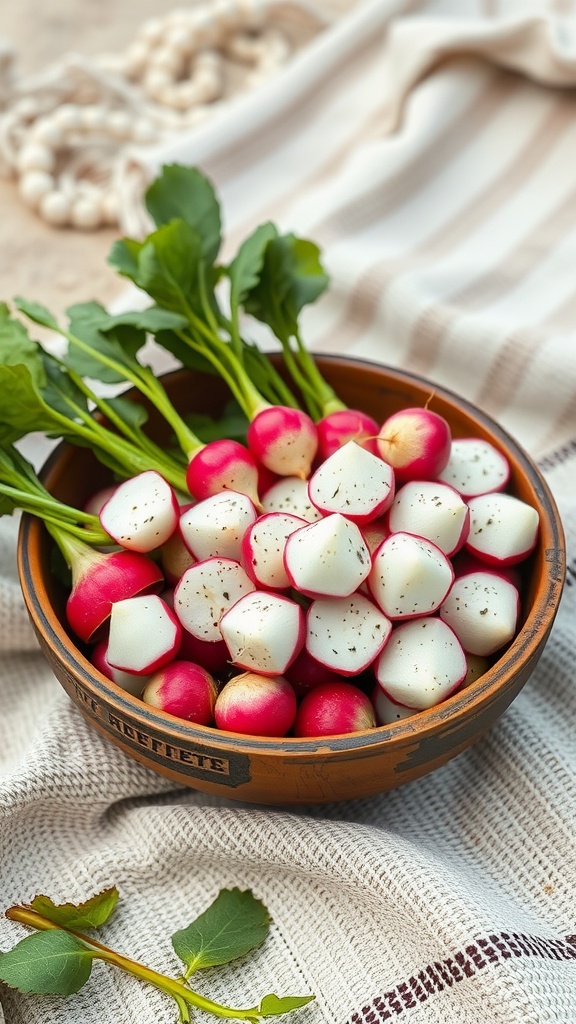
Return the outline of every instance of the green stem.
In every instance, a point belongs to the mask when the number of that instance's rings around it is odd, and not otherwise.
[[[239,1009],[225,1006],[208,999],[193,991],[183,984],[109,948],[85,934],[57,925],[27,906],[15,906],[6,911],[6,915],[9,919],[40,930],[60,929],[76,937],[93,950],[95,957],[109,963],[146,982],[176,999],[178,1003],[183,1002],[222,1018],[233,1018],[249,1020],[259,1016],[259,1008],[255,1007]]]
[[[99,527],[99,521],[97,517],[66,505],[53,498],[47,498],[41,493],[35,493],[0,482],[0,492],[14,499],[14,503],[19,507],[27,506],[26,511],[39,510],[36,514],[40,515],[43,508],[48,513],[64,521],[69,521],[73,524],[82,523],[95,530]]]
[[[297,329],[294,335],[298,348],[297,357],[301,369],[306,375],[309,383],[314,389],[316,397],[321,409],[321,417],[328,415],[332,412],[344,410],[348,407],[341,401],[334,390],[325,380],[321,374],[314,360],[306,348]]]

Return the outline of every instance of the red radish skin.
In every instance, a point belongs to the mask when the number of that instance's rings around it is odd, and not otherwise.
[[[478,438],[463,438],[452,441],[450,456],[447,464],[438,476],[438,479],[451,485],[465,498],[471,498],[485,493],[504,490],[508,482],[510,474],[510,467],[507,458],[489,442]]]
[[[357,524],[362,525],[380,517],[392,503],[394,496],[395,482],[393,469],[377,456],[359,446],[355,441],[349,441],[332,454],[312,475],[308,483],[308,493],[311,501],[322,514],[340,513]]]
[[[470,528],[466,544],[467,549],[483,561],[494,566],[508,566],[515,565],[524,560],[534,549],[537,543],[539,524],[538,512],[533,507],[509,494],[492,492],[472,499],[468,502],[470,513]]]
[[[260,411],[251,422],[247,434],[247,443],[255,458],[271,471],[281,476],[295,476],[304,479],[308,479],[318,446],[318,439],[315,425],[310,417],[300,410],[282,406],[270,406]]]
[[[178,658],[196,663],[215,676],[221,674],[229,668],[230,662],[230,656],[226,645],[223,640],[210,642],[199,639],[183,628],[181,642],[178,654]]]
[[[414,534],[430,541],[446,555],[450,557],[460,550],[467,539],[470,523],[470,515],[468,507],[458,492],[451,486],[434,481],[409,481],[403,485],[397,493],[389,510],[387,522],[391,533],[402,532]]]
[[[275,590],[287,589],[291,584],[284,566],[284,551],[288,536],[296,530],[306,525],[306,521],[296,516],[285,513],[264,513],[247,530],[242,540],[241,551],[241,563],[257,587]]]
[[[172,716],[201,725],[211,725],[214,719],[214,709],[218,692],[217,684],[212,675],[201,666],[181,659],[173,661],[151,677],[144,687],[141,699],[146,703]]]
[[[159,592],[165,584],[161,569],[146,555],[128,551],[102,553],[88,550],[72,566],[73,584],[66,606],[67,621],[74,632],[81,640],[88,642],[98,638],[98,634],[108,620],[114,603],[141,594]]]
[[[222,615],[242,596],[255,590],[255,586],[239,562],[232,559],[213,558],[198,562],[184,573],[174,591],[174,610],[183,627],[200,640],[211,642],[223,640],[219,625]]]
[[[230,439],[219,439],[208,443],[193,455],[186,473],[186,481],[191,494],[199,501],[223,491],[230,490],[246,494],[255,505],[259,505],[259,473],[257,463],[251,452],[237,441]]]
[[[265,677],[251,671],[232,678],[223,688],[216,701],[215,712],[215,720],[217,728],[245,735],[275,737],[283,737],[290,731],[296,716],[297,704],[295,692],[288,681],[283,676]]]
[[[338,681],[339,677],[338,673],[318,661],[303,647],[296,658],[288,668],[284,674],[293,687],[298,698],[302,697],[307,691],[319,685]]]
[[[234,665],[264,676],[277,676],[283,674],[303,646],[305,633],[304,614],[299,604],[283,596],[260,591],[255,591],[241,598],[221,617],[219,625],[221,633],[230,653],[230,659]]]
[[[350,409],[342,409],[328,414],[316,424],[318,439],[318,455],[321,461],[325,460],[342,446],[349,441],[355,441],[359,446],[375,455],[379,455],[376,440],[380,427],[376,420],[360,410]]]
[[[182,628],[172,609],[158,595],[142,595],[115,603],[112,608],[107,657],[111,666],[136,675],[150,675],[166,665],[175,658],[180,648]]]
[[[503,566],[489,565],[466,549],[463,549],[451,560],[456,580],[461,576],[476,572],[491,572],[505,579],[520,591],[522,586],[522,576],[519,566]]]
[[[108,639],[104,638],[94,646],[91,655],[91,664],[106,677],[127,692],[131,693],[134,696],[140,697],[142,690],[146,683],[147,678],[122,671],[111,666],[107,658]]]
[[[395,413],[384,422],[378,434],[377,445],[380,456],[394,468],[398,480],[434,480],[448,463],[451,447],[451,432],[448,422],[441,416],[426,408],[408,408]]]
[[[368,730],[377,726],[374,708],[368,696],[353,684],[344,681],[319,685],[311,690],[303,697],[298,709],[293,732],[296,737],[314,737],[345,734]]]
[[[124,481],[116,487],[113,494],[101,509],[99,516],[103,529],[125,549],[146,553],[154,550],[166,542],[173,534],[178,524],[180,509],[176,495],[170,484],[156,471],[150,470]]]

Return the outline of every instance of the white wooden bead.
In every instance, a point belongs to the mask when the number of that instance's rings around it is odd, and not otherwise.
[[[147,93],[154,98],[159,98],[163,91],[165,89],[172,84],[172,77],[166,72],[159,69],[153,69],[148,71],[144,79],[144,87]]]
[[[61,128],[51,117],[47,116],[40,119],[32,126],[30,135],[31,141],[37,142],[46,145],[53,149],[57,149],[62,145],[64,140]]]
[[[81,127],[89,131],[97,131],[107,128],[109,111],[103,104],[91,104],[79,109],[79,119]]]
[[[36,208],[43,197],[54,189],[55,182],[53,176],[46,172],[41,170],[32,170],[24,174],[19,182],[19,192],[23,200],[31,207]]]
[[[77,129],[81,126],[81,122],[82,116],[80,107],[72,104],[64,104],[54,110],[52,117],[54,122],[60,128],[65,131]]]
[[[72,224],[76,227],[84,229],[93,229],[99,226],[102,221],[100,204],[96,198],[88,198],[80,197],[73,202],[71,212],[71,218]]]
[[[149,144],[157,140],[158,136],[158,131],[152,121],[144,118],[139,118],[132,124],[131,137],[133,141],[139,144]]]
[[[62,192],[56,190],[45,195],[40,203],[39,210],[42,217],[49,223],[56,226],[63,226],[69,222],[71,205],[68,199]]]
[[[15,114],[20,118],[24,120],[31,120],[37,117],[41,111],[41,105],[35,97],[29,96],[22,98],[15,103],[12,109]]]
[[[124,110],[109,111],[107,117],[107,127],[117,139],[124,139],[130,137],[132,128],[132,119],[129,113]]]
[[[209,8],[203,7],[199,7],[191,12],[190,22],[196,43],[207,43],[211,45],[215,44],[219,38],[219,32],[217,24]]]
[[[112,191],[107,191],[102,197],[100,204],[101,216],[104,223],[110,225],[117,224],[119,219],[119,204],[117,195]]]
[[[212,7],[213,13],[217,23],[225,30],[231,30],[239,24],[240,14],[237,4],[232,0],[215,0]]]
[[[239,10],[241,23],[251,29],[260,29],[265,22],[265,9],[262,0],[236,0]]]
[[[18,155],[17,160],[17,166],[20,171],[37,170],[49,172],[53,170],[55,165],[55,158],[54,154],[50,148],[44,144],[31,142],[24,146]]]
[[[139,32],[139,37],[148,42],[149,43],[156,43],[162,38],[164,31],[164,22],[159,19],[150,19],[143,24]]]
[[[193,35],[190,25],[182,24],[172,27],[166,37],[166,45],[181,54],[185,55],[191,53],[193,46]]]
[[[145,71],[150,55],[150,48],[144,40],[140,40],[135,42],[129,46],[125,53],[125,66],[127,75],[132,78],[136,78]]]
[[[150,67],[154,69],[165,71],[170,74],[172,78],[176,77],[181,71],[182,67],[182,55],[177,51],[171,48],[165,46],[152,51],[150,58]]]

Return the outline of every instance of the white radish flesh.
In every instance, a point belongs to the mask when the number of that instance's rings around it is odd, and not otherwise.
[[[398,704],[391,700],[388,696],[377,683],[372,694],[372,698],[375,710],[377,723],[380,725],[388,725],[393,724],[398,721],[402,721],[418,713],[415,709]]]
[[[314,522],[321,519],[322,515],[313,505],[309,498],[307,481],[296,477],[286,477],[272,485],[263,493],[262,506],[265,512],[283,512],[297,516],[308,522]]]
[[[512,639],[516,631],[519,609],[519,597],[517,589],[503,578],[491,573],[475,573],[457,578],[440,609],[440,615],[443,621],[450,625],[458,637],[463,648],[468,653],[486,657],[496,652]]]
[[[311,476],[308,485],[309,500],[324,514],[339,513],[360,524],[367,523],[381,515],[389,507],[394,495],[394,473],[391,467],[381,459],[358,445],[355,441],[348,441],[326,460]]]
[[[467,498],[494,491],[502,491],[509,481],[510,469],[507,458],[487,441],[476,438],[464,438],[452,441],[450,456],[447,464],[438,476],[438,479],[454,487],[463,497]]]
[[[339,514],[332,514],[317,522],[308,525],[290,535],[286,543],[285,554],[285,566],[292,585],[306,596],[319,597],[325,596],[345,597],[353,593],[367,577],[371,566],[370,554],[358,526]]]
[[[391,533],[402,532],[411,533],[429,540],[449,557],[459,550],[465,541],[469,531],[469,509],[457,491],[448,485],[424,481],[412,481],[405,484],[397,493],[388,515],[388,525]]]
[[[369,666],[382,651],[391,633],[392,624],[370,599],[360,594],[353,594],[346,598],[320,599],[312,602],[306,617],[306,648],[312,657],[343,676],[357,675]]]
[[[229,558],[239,561],[241,553],[241,544],[244,533],[257,518],[257,511],[250,498],[238,492],[224,491],[201,501],[184,512],[180,518],[180,531],[184,541],[190,552],[200,561],[213,557]]]
[[[174,610],[179,620],[185,629],[200,640],[214,642],[222,640],[219,624],[222,615],[237,601],[246,594],[255,590],[255,586],[239,563],[233,559],[212,558],[197,563],[184,573],[174,592]]]
[[[428,615],[437,610],[448,593],[454,579],[452,567],[446,556],[431,542],[408,533],[396,533],[390,535],[380,546],[373,556],[372,567],[368,580],[370,592],[385,615],[392,620]]]
[[[130,693],[135,696],[140,696],[148,678],[114,668],[109,662],[107,657],[108,639],[104,638],[96,644],[91,653],[91,663],[105,676],[125,691]]]
[[[298,603],[279,595],[256,591],[241,598],[220,619],[220,629],[229,651],[231,661],[238,666],[265,676],[281,676],[294,659],[303,645],[305,632],[304,614]]]
[[[466,675],[467,668],[465,654],[454,632],[438,617],[427,617],[401,624],[394,629],[388,643],[374,665],[378,682],[388,696],[397,703],[419,710],[424,710],[440,703],[456,690]]]
[[[500,493],[491,493],[471,499],[468,503],[470,511],[470,528],[465,547],[484,561],[493,565],[513,565],[521,561],[529,555],[536,545],[539,525],[539,516],[536,509],[511,495]]]
[[[132,598],[115,603],[112,608],[107,656],[110,665],[121,670],[141,675],[151,673],[164,666],[175,657],[179,649],[182,630],[177,618],[165,602],[156,595],[146,595]]]
[[[161,475],[154,470],[146,471],[119,484],[100,512],[100,521],[103,528],[119,544],[126,549],[145,553],[151,551],[165,543],[175,531],[179,516],[179,506],[174,490]]]
[[[196,561],[195,557],[189,551],[178,529],[177,528],[170,538],[162,545],[160,555],[162,567],[166,581],[171,586],[175,586],[185,571],[193,565]]]
[[[242,564],[257,586],[261,588],[286,589],[291,585],[284,566],[284,552],[287,539],[290,534],[306,525],[305,519],[285,513],[268,513],[259,517],[246,532],[242,541]]]

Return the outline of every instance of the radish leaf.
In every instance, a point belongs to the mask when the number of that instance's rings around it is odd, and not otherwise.
[[[10,986],[26,993],[69,995],[79,990],[87,981],[91,972],[92,954],[82,940],[64,931],[54,929],[33,934],[23,939],[11,950],[0,954],[0,979]]]
[[[230,890],[222,890],[213,903],[194,921],[186,928],[176,932],[171,938],[174,950],[187,966],[186,978],[199,969],[228,963],[262,944],[269,930],[269,915],[263,904],[251,892],[235,888]]]
[[[148,189],[145,196],[145,204],[156,225],[160,227],[176,219],[184,220],[198,235],[201,241],[202,257],[206,263],[211,264],[216,260],[221,242],[221,220],[220,207],[212,184],[198,169],[179,165],[165,165],[159,176]]]
[[[118,890],[114,887],[109,887],[86,901],[76,905],[72,903],[56,904],[48,897],[43,895],[36,896],[31,902],[30,907],[53,923],[72,929],[98,928],[107,921],[115,909],[119,898]]]
[[[259,1006],[259,1016],[266,1017],[280,1015],[303,1006],[314,1000],[316,996],[295,996],[279,997],[274,994],[270,994],[263,997]]]

